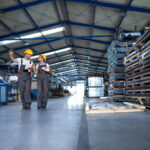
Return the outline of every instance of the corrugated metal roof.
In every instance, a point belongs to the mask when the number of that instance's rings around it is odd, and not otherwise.
[[[134,31],[136,25],[138,31],[142,31],[146,25],[150,23],[150,5],[149,0],[102,0],[83,0],[42,0],[44,1],[36,0],[6,0],[4,1],[0,0],[1,2],[0,9],[2,13],[0,19],[0,39],[6,39],[11,38],[11,39],[25,35],[31,34],[62,26],[65,26],[65,31],[45,36],[39,40],[30,40],[9,44],[4,46],[0,45],[0,58],[5,59],[9,61],[8,50],[9,48],[13,48],[19,55],[23,56],[23,52],[26,48],[30,48],[35,50],[35,54],[47,52],[53,50],[58,50],[61,48],[72,47],[71,51],[59,53],[48,56],[48,62],[51,63],[60,62],[66,60],[72,59],[78,70],[85,70],[80,66],[84,66],[84,62],[86,65],[86,60],[88,60],[89,68],[95,68],[94,64],[95,65],[100,66],[105,62],[106,64],[104,64],[107,68],[107,61],[106,54],[109,44],[112,40],[112,37],[118,27],[120,27],[125,30]],[[98,66],[96,69],[92,69],[93,73],[98,72]],[[85,38],[85,36],[98,36],[96,35],[104,37],[91,37]],[[45,38],[50,38],[51,37],[57,37],[57,39],[44,39]],[[69,62],[63,64],[68,66]],[[66,39],[66,36],[73,38]],[[53,71],[55,72],[55,67],[53,67]],[[103,71],[99,70],[99,72],[105,72]],[[67,66],[66,70],[69,69]]]

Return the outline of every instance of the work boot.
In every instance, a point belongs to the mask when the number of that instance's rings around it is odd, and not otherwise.
[[[28,108],[25,106],[23,106],[24,111],[26,109]]]
[[[42,109],[46,109],[46,105],[44,101],[42,104]]]
[[[46,109],[46,106],[43,106],[42,109]]]
[[[41,106],[38,106],[37,109],[40,110],[41,108]]]
[[[23,108],[24,110],[28,108],[27,107],[26,105],[23,105]]]
[[[42,109],[46,109],[46,105],[42,105]]]
[[[30,110],[31,108],[31,106],[29,105],[25,107],[27,108],[26,109]]]

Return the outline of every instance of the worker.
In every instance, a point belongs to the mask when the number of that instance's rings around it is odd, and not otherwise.
[[[11,49],[9,52],[11,60],[14,62],[18,63],[19,67],[18,70],[19,74],[17,75],[19,75],[18,84],[19,90],[21,94],[21,98],[23,107],[23,109],[30,109],[31,107],[31,74],[33,62],[31,60],[32,54],[33,56],[33,51],[30,49],[25,50],[25,54],[24,58],[19,58],[15,59],[13,55],[14,53],[15,52]]]
[[[48,63],[46,63],[46,56],[44,54],[40,54],[39,57],[39,64],[35,65],[37,66],[34,65],[33,69],[35,74],[37,75],[37,86],[38,90],[37,103],[37,109],[46,109],[47,103],[48,87],[48,73],[50,72],[50,68]]]

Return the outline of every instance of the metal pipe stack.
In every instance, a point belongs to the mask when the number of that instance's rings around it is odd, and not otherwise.
[[[125,56],[126,56],[126,52],[127,52],[129,48],[127,47],[131,45],[132,44],[125,42],[113,41],[110,45],[109,49],[108,47],[108,53],[107,51],[108,57],[108,66],[109,82],[108,95],[108,100],[115,101],[123,101],[125,100],[124,95],[124,86],[125,76],[124,69],[124,65],[123,61]]]

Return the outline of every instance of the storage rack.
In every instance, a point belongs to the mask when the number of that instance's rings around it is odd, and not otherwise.
[[[136,102],[150,106],[150,31],[147,31],[138,39],[136,43],[126,54],[126,56],[124,60],[125,70],[125,78],[126,76],[125,85],[125,97],[126,101]]]
[[[126,52],[128,51],[130,45],[132,45],[131,43],[115,41],[113,41],[108,49],[108,66],[109,82],[108,95],[108,100],[115,101],[123,101],[125,100],[124,95],[124,86],[125,76],[124,69],[124,65],[123,61],[125,56],[126,56]]]

